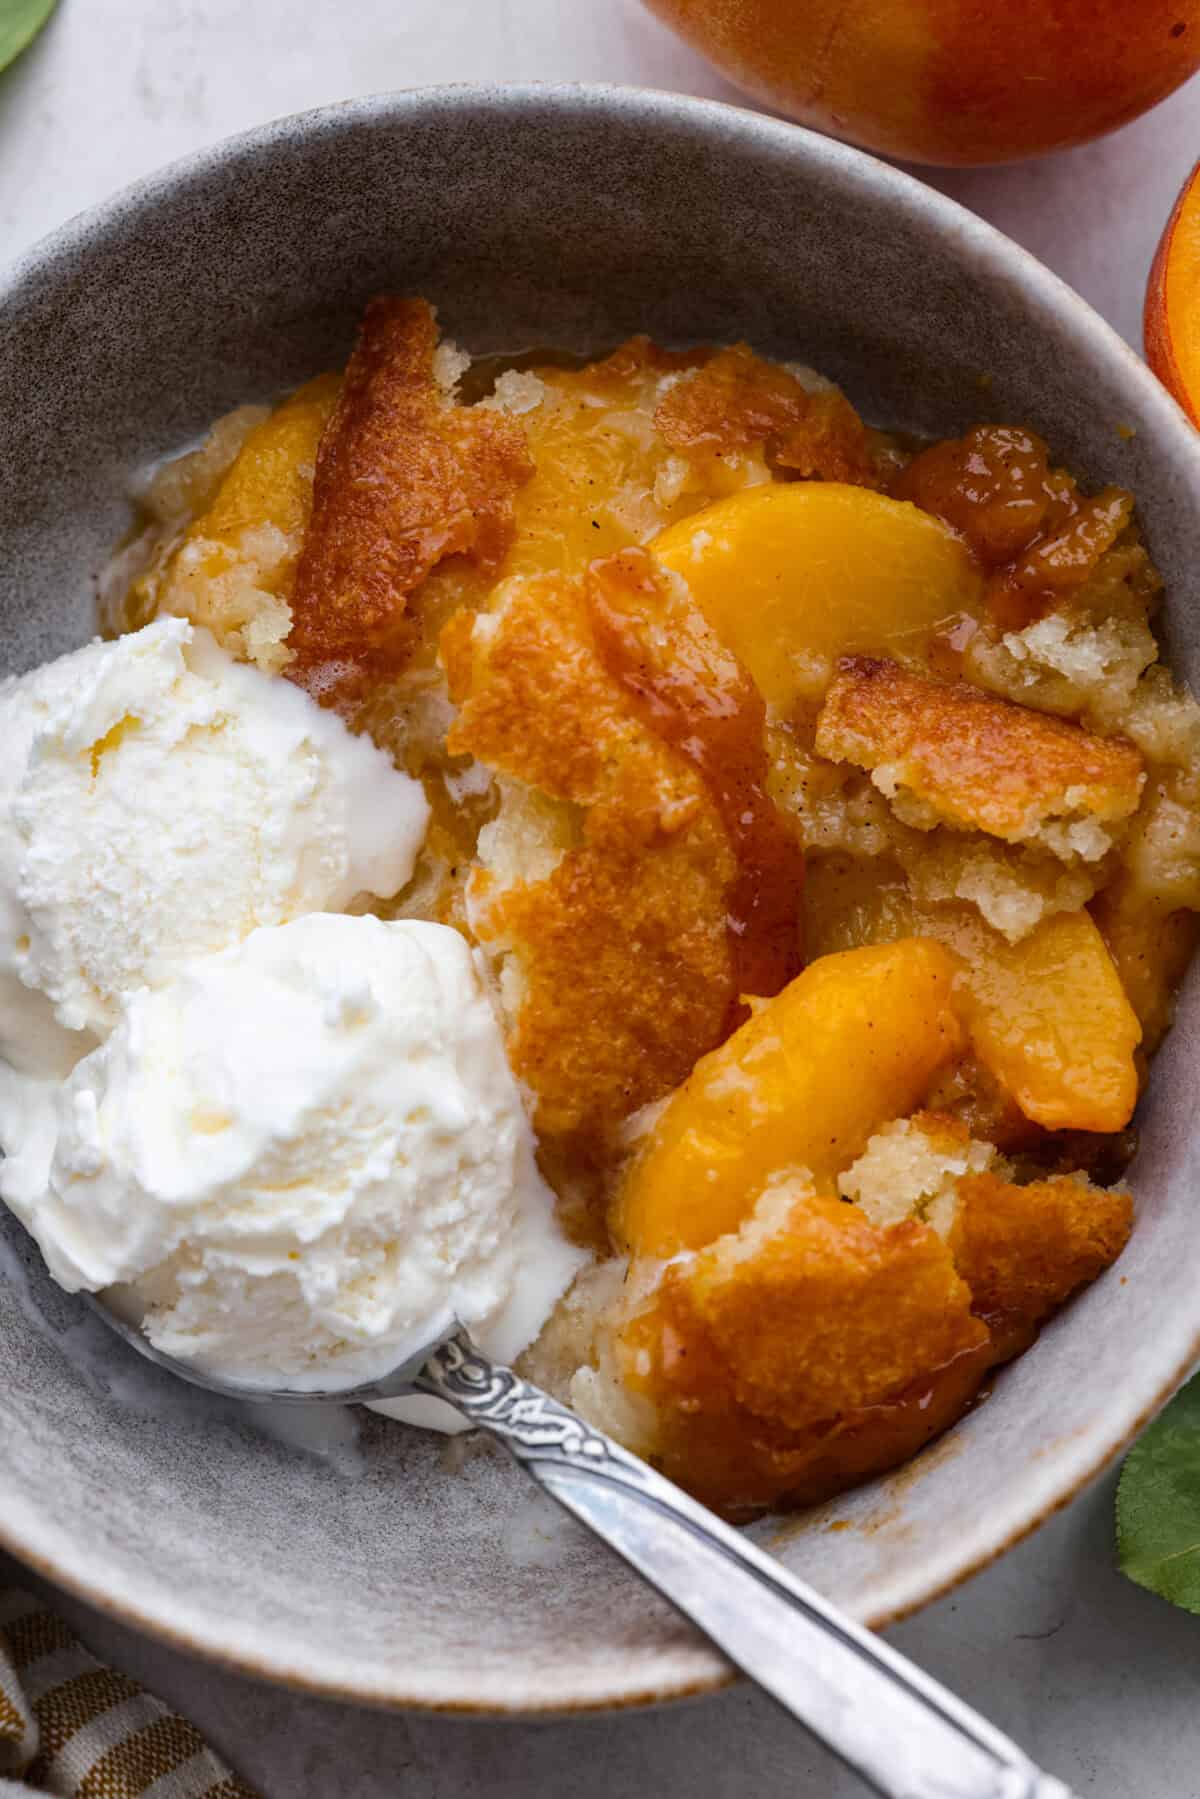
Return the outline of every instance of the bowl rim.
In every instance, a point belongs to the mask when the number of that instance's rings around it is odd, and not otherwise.
[[[1001,231],[914,175],[834,139],[748,107],[654,88],[613,84],[551,83],[450,83],[393,90],[278,117],[173,160],[71,217],[0,269],[0,313],[21,304],[24,293],[56,278],[58,264],[86,256],[89,245],[140,212],[170,202],[191,184],[203,184],[227,165],[362,128],[400,129],[432,111],[509,113],[550,108],[562,115],[605,115],[647,129],[698,128],[787,154],[924,221],[925,226],[954,239],[963,258],[1006,285],[1026,308],[1087,339],[1093,352],[1138,389],[1143,415],[1175,461],[1193,466],[1200,488],[1200,435],[1134,349],[1072,288]],[[601,1682],[569,1699],[448,1698],[443,1683],[425,1681],[419,1668],[368,1679],[359,1669],[337,1672],[335,1655],[311,1656],[252,1631],[233,1646],[213,1619],[181,1595],[170,1617],[128,1577],[122,1592],[102,1584],[92,1560],[66,1531],[48,1525],[18,1501],[17,1514],[0,1515],[0,1548],[45,1579],[125,1625],[241,1674],[359,1705],[480,1716],[560,1716],[641,1706],[719,1691],[741,1677],[713,1650],[654,1683]],[[1141,1361],[1101,1422],[1057,1447],[1052,1469],[1032,1483],[1027,1507],[941,1557],[923,1576],[894,1583],[885,1603],[867,1611],[861,1621],[878,1630],[898,1622],[972,1577],[1058,1512],[1119,1455],[1181,1382],[1200,1354],[1200,1289],[1192,1313],[1179,1312],[1158,1334],[1151,1367]]]

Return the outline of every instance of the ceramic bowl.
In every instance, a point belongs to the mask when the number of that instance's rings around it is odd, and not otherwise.
[[[432,295],[450,332],[474,350],[608,345],[637,330],[675,341],[743,338],[826,370],[874,421],[942,435],[981,419],[1027,421],[1086,479],[1130,486],[1170,592],[1165,631],[1174,665],[1200,686],[1200,631],[1192,595],[1200,548],[1200,440],[1130,350],[1069,290],[990,228],[913,180],[838,144],[749,112],[651,93],[571,87],[418,91],[287,119],[181,163],[68,226],[28,256],[0,288],[0,644],[15,670],[82,642],[93,630],[93,578],[130,518],[129,487],[148,461],[184,445],[235,403],[270,396],[344,357],[363,300],[382,288]],[[487,1454],[448,1468],[443,1442],[374,1417],[256,1422],[144,1369],[45,1279],[11,1231],[0,1311],[0,1541],[59,1582],[150,1631],[260,1675],[383,1704],[530,1712],[624,1704],[709,1688],[728,1678],[726,1665],[599,1546],[531,1503],[520,1474]],[[913,1610],[995,1556],[1064,1502],[1115,1453],[1179,1378],[1196,1350],[1200,1308],[1193,1253],[1200,1153],[1194,1106],[1200,997],[1190,983],[1142,1111],[1137,1233],[1119,1266],[1060,1316],[978,1410],[904,1470],[814,1513],[760,1524],[757,1537],[856,1616],[879,1624]]]

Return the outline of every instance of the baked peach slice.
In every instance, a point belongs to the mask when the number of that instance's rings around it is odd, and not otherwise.
[[[659,563],[683,578],[715,632],[746,666],[768,703],[787,711],[803,699],[820,698],[838,657],[871,652],[905,657],[920,652],[929,639],[982,612],[982,580],[968,552],[950,528],[916,506],[858,486],[825,481],[763,484],[719,500],[663,531],[649,547]]]
[[[1052,915],[1019,944],[1011,945],[983,925],[988,940],[971,948],[957,998],[977,1056],[1016,1100],[1025,1116],[1046,1128],[1110,1132],[1124,1128],[1137,1100],[1138,1082],[1134,1053],[1143,1033],[1102,936],[1088,912]]]
[[[231,653],[254,661],[270,672],[279,672],[292,659],[286,640],[291,627],[290,600],[296,565],[311,509],[314,468],[319,444],[338,397],[340,378],[329,373],[307,383],[250,431],[205,511],[194,520],[167,565],[155,605],[158,611],[178,614],[210,629]]]
[[[724,1044],[701,1059],[661,1113],[625,1182],[618,1225],[631,1248],[643,1255],[668,1256],[683,1248],[700,1248],[738,1228],[772,1178],[802,1170],[831,1192],[835,1175],[854,1161],[881,1124],[912,1111],[921,1103],[938,1069],[962,1048],[963,1033],[951,1001],[957,963],[947,950],[932,941],[911,940],[850,951],[815,962],[773,999],[764,1003]]]
[[[1186,908],[1165,908],[1160,898],[1143,892],[1127,874],[1103,889],[1091,908],[1143,1032],[1141,1052],[1145,1058],[1154,1055],[1173,1020],[1175,1005],[1175,993],[1200,942],[1200,915]]]
[[[252,430],[219,487],[210,508],[190,527],[189,539],[202,538],[234,549],[246,529],[270,527],[290,535],[305,528],[310,510],[313,470],[320,440],[335,404],[341,379],[331,374],[317,377],[299,389]]]
[[[1200,426],[1200,163],[1187,180],[1164,231],[1150,275],[1144,310],[1144,337],[1148,363],[1194,422]]]
[[[923,906],[915,901],[899,871],[851,862],[845,866],[823,859],[810,866],[806,921],[811,945],[837,944],[838,952],[813,964],[809,971],[853,953],[841,947],[849,941],[863,945],[917,936],[937,940],[957,958],[953,1002],[967,1031],[973,1053],[1028,1119],[1046,1128],[1113,1132],[1128,1124],[1139,1092],[1135,1052],[1143,1036],[1141,1025],[1102,933],[1087,910],[1051,915],[1019,942],[1010,943],[971,907],[949,904]]]

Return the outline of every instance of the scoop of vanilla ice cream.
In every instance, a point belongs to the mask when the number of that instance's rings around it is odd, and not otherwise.
[[[256,929],[318,910],[342,911],[361,893],[390,898],[410,877],[429,816],[422,789],[366,738],[358,737],[294,685],[233,661],[205,631],[168,617],[112,643],[98,643],[0,686],[0,1056],[23,1073],[61,1075],[79,1050],[64,1033],[103,1035],[115,1024],[121,997],[142,984],[157,985],[184,959],[223,948]]]
[[[21,897],[22,846],[13,815],[16,797],[32,754],[40,717],[51,710],[66,711],[75,682],[74,666],[92,651],[62,658],[28,676],[0,679],[0,1143],[8,1156],[18,1155],[38,1187],[48,1164],[54,1141],[53,1096],[58,1083],[97,1040],[91,1032],[71,1030],[59,1023],[49,996],[24,984],[21,970],[32,946],[31,921]],[[0,1195],[13,1171],[7,1162],[0,1164]]]
[[[448,926],[317,914],[254,933],[224,952],[188,963],[163,985],[131,994],[110,1037],[75,1068],[58,1095],[57,1143],[42,1194],[15,1208],[40,1244],[53,1276],[67,1289],[132,1288],[150,1339],[164,1351],[242,1383],[347,1386],[382,1374],[459,1320],[489,1352],[507,1360],[532,1340],[584,1257],[564,1239],[534,1159],[533,1139],[495,1017],[468,945]]]
[[[33,1079],[62,1077],[97,1040],[60,1024],[48,995],[26,984],[21,976],[32,949],[32,924],[21,895],[24,848],[13,811],[32,757],[40,726],[49,715],[67,716],[82,668],[95,661],[101,646],[96,644],[26,675],[0,680],[0,1057],[16,1074]]]

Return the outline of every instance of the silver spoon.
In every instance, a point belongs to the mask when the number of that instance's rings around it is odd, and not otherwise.
[[[191,1384],[243,1401],[356,1404],[423,1393],[448,1402],[466,1422],[495,1438],[545,1491],[599,1536],[718,1646],[727,1657],[887,1799],[1072,1799],[1066,1785],[1038,1770],[1013,1743],[904,1657],[844,1615],[664,1477],[511,1369],[491,1363],[460,1331],[376,1381],[339,1391],[272,1390],[243,1386],[211,1376],[157,1350],[140,1330],[94,1298],[91,1305],[141,1354]]]

